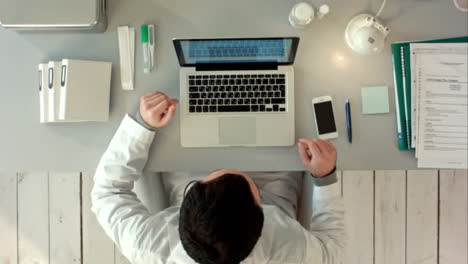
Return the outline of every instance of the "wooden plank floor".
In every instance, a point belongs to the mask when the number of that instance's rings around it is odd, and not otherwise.
[[[468,264],[468,178],[466,170],[415,170],[409,171],[400,170],[396,171],[339,171],[346,212],[346,226],[349,242],[345,252],[344,264]],[[90,209],[91,204],[89,195],[93,184],[91,174],[76,172],[68,173],[52,172],[18,173],[0,172],[0,264],[34,263],[39,264],[129,264],[100,227]]]

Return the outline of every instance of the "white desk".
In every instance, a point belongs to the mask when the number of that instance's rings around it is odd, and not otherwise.
[[[277,0],[199,0],[180,0],[176,1],[150,0],[131,1],[113,0],[108,2],[109,27],[105,34],[53,33],[21,33],[0,29],[0,115],[2,123],[0,131],[0,170],[93,170],[125,113],[135,111],[141,95],[154,90],[159,90],[178,98],[178,64],[171,40],[176,37],[244,37],[297,36],[301,38],[295,65],[296,82],[296,137],[316,137],[310,102],[312,97],[323,95],[334,95],[337,122],[340,138],[334,141],[339,151],[338,169],[410,169],[416,166],[414,152],[401,152],[397,149],[392,67],[390,43],[397,41],[419,40],[467,35],[467,14],[456,9],[451,0],[419,1],[389,0],[381,16],[391,30],[384,54],[372,57],[361,57],[353,54],[345,44],[343,37],[345,27],[350,18],[362,12],[376,12],[382,2],[360,0],[340,1],[310,0],[315,8],[325,3],[330,5],[332,12],[321,21],[314,21],[306,31],[296,31],[288,23],[287,16],[295,1]],[[88,59],[114,62],[111,98],[111,117],[108,123],[60,124],[40,125],[38,119],[37,63],[64,58]],[[206,170],[229,167],[245,170],[303,170],[296,147],[271,148],[185,149],[180,146],[178,117],[169,125],[157,134],[148,168],[157,171]],[[131,25],[137,27],[143,23],[153,23],[157,25],[156,69],[149,75],[143,75],[141,45],[136,45],[136,91],[129,92],[121,90],[116,27],[120,25]],[[389,85],[391,113],[383,115],[361,115],[360,87],[372,85]],[[345,125],[344,104],[346,97],[352,101],[353,143],[347,144]]]

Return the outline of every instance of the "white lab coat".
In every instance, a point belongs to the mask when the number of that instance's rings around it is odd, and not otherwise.
[[[142,174],[143,169],[147,161],[149,149],[156,133],[148,130],[126,115],[99,163],[94,179],[95,183],[92,192],[92,210],[105,231],[120,249],[123,254],[133,263],[156,264],[170,264],[175,263],[188,264],[195,263],[187,254],[181,244],[178,231],[179,207],[171,207],[156,214],[150,214],[132,190],[135,182]],[[337,183],[328,186],[320,187],[315,186],[313,205],[314,211],[307,229],[302,227],[298,221],[293,219],[274,205],[263,205],[265,220],[262,234],[251,254],[241,263],[248,264],[252,263],[259,264],[266,263],[289,264],[325,264],[340,263],[344,242],[343,204]]]

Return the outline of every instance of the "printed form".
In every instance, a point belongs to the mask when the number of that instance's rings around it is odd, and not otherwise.
[[[432,44],[419,43],[413,45],[412,55],[417,55],[414,71],[416,80],[417,97],[416,101],[417,107],[415,116],[417,120],[417,148],[418,168],[467,168],[468,150],[468,89],[467,85],[468,73],[468,43],[450,43]]]

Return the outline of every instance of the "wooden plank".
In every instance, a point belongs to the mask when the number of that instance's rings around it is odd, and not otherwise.
[[[83,222],[82,226],[83,238],[83,264],[91,264],[114,263],[114,245],[112,241],[105,233],[96,219],[95,215],[91,210],[91,191],[94,183],[93,178],[94,173],[82,173],[82,214]]]
[[[406,264],[437,264],[437,240],[438,220],[438,170],[412,170],[407,172],[407,245]]]
[[[342,177],[343,191],[343,195],[345,207],[345,218],[346,232],[348,236],[348,242],[345,251],[345,256],[346,264],[374,264],[374,254],[374,180],[373,171],[343,171]]]
[[[49,263],[49,218],[48,185],[48,173],[19,173],[17,178],[18,206],[18,259],[20,264],[31,264],[29,263],[45,264]]]
[[[0,264],[12,264],[17,263],[17,191],[17,180],[16,173],[0,173]]]
[[[406,236],[405,230],[406,226],[406,172],[402,170],[396,171],[376,171],[375,174],[375,264],[386,264],[405,263],[405,252],[406,246],[405,242]]]
[[[113,263],[118,264],[131,264],[128,260],[120,251],[116,245],[115,247],[115,262]]]
[[[440,170],[440,180],[439,193],[440,197],[439,228],[439,264],[445,264],[468,263],[468,257],[467,253],[468,249],[468,179],[467,170]]]
[[[50,254],[50,264],[57,264],[67,263],[71,264],[76,263],[81,263],[81,228],[80,209],[81,205],[80,198],[80,172],[74,172],[72,173],[49,173],[49,202]]]

